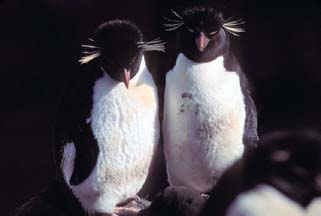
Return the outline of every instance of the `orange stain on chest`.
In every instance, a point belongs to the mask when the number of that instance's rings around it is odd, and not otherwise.
[[[129,86],[129,91],[132,96],[137,98],[143,103],[145,107],[151,107],[155,102],[154,90],[151,86],[144,84],[136,86]]]

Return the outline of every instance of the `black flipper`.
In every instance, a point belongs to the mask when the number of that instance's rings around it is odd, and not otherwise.
[[[251,93],[251,89],[248,81],[240,66],[240,65],[237,60],[231,52],[228,52],[225,56],[225,60],[224,64],[226,69],[229,71],[233,71],[237,72],[240,78],[240,83],[243,95],[244,95],[244,99],[246,112],[246,118],[243,136],[243,142],[247,151],[248,150],[255,148],[259,139],[257,131],[257,113],[256,106],[252,98]]]
[[[70,180],[70,185],[77,185],[84,181],[89,176],[96,164],[99,150],[96,140],[92,132],[89,120],[90,117],[93,103],[93,87],[97,79],[103,75],[103,73],[100,69],[89,63],[81,66],[81,71],[74,76],[71,83],[68,88],[64,97],[59,111],[57,117],[55,132],[56,146],[55,145],[56,163],[59,170],[58,175],[62,178],[62,172],[60,168],[62,159],[64,146],[68,143],[74,143],[76,150],[76,155],[73,173]]]
[[[243,142],[247,150],[255,148],[259,139],[257,131],[257,113],[256,106],[252,98],[251,93],[247,79],[243,73],[244,72],[240,73],[240,79],[242,91],[243,92],[246,111],[246,118],[243,137]]]
[[[73,173],[70,180],[70,184],[73,185],[78,185],[88,177],[94,168],[96,164],[99,151],[98,145],[96,140],[93,134],[91,129],[90,124],[86,124],[83,128],[80,129],[79,134],[75,137],[74,142],[76,149],[76,156],[74,164],[74,168]]]

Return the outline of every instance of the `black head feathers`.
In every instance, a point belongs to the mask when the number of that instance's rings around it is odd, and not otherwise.
[[[92,37],[88,38],[88,44],[82,46],[84,50],[83,53],[83,57],[78,61],[82,64],[87,63],[92,60],[101,56],[111,54],[113,50],[118,49],[124,46],[136,49],[136,51],[160,51],[165,52],[165,42],[163,42],[158,38],[154,40],[147,42],[143,41],[143,37],[141,32],[139,28],[133,23],[127,20],[112,20],[102,24],[98,26]]]
[[[177,46],[180,52],[182,52],[186,57],[195,62],[209,62],[220,56],[228,54],[229,48],[229,34],[236,35],[245,31],[239,26],[244,23],[241,19],[232,19],[234,18],[225,19],[220,11],[215,10],[211,7],[203,6],[194,6],[185,8],[183,10],[177,11],[171,10],[172,14],[171,18],[164,18],[166,22],[165,24],[166,31],[172,31],[176,30],[178,35],[177,40]]]
[[[188,7],[179,12],[177,11],[171,10],[173,16],[170,18],[165,17],[164,19],[166,22],[164,25],[167,31],[173,31],[178,29],[182,27],[191,32],[197,32],[203,31],[210,35],[214,35],[214,34],[218,33],[219,29],[222,28],[233,35],[237,36],[245,30],[240,26],[245,23],[242,19],[238,19],[231,17],[227,19],[224,18],[222,12],[218,11],[213,8],[204,6],[196,6],[192,7]]]
[[[94,33],[88,40],[89,40],[87,45],[82,45],[83,49],[83,57],[78,61],[82,64],[87,63],[96,58],[105,58],[107,59],[111,57],[121,53],[123,47],[130,48],[134,53],[139,51],[137,43],[142,41],[142,34],[136,25],[126,20],[113,20],[102,24],[98,26]]]
[[[82,64],[93,63],[101,70],[109,75],[113,79],[117,81],[123,81],[128,88],[129,80],[135,76],[140,68],[144,51],[158,51],[165,52],[164,42],[159,39],[156,39],[145,43],[141,32],[137,26],[131,22],[126,20],[112,20],[100,25],[89,39],[88,44],[82,45],[83,49],[83,57],[78,61]]]

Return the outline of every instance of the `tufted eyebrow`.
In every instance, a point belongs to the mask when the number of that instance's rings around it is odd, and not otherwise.
[[[92,38],[88,38],[89,42],[89,44],[87,44],[80,46],[85,50],[82,52],[83,56],[78,60],[80,63],[80,64],[84,64],[89,62],[94,59],[100,56],[101,54],[101,50],[103,50],[99,47],[91,44],[95,42],[94,41]]]
[[[146,42],[145,41],[137,42],[138,48],[140,48],[144,51],[158,51],[165,52],[165,44],[167,43],[161,40],[159,39],[161,38],[156,38],[156,39]]]
[[[229,18],[225,21],[224,22],[222,26],[224,29],[233,35],[237,36],[241,36],[238,34],[246,31],[245,30],[239,26],[245,23],[246,22],[242,20],[244,19],[235,19],[231,17],[232,18]]]
[[[171,9],[171,12],[174,14],[175,18],[170,18],[164,17],[163,19],[169,22],[170,23],[164,23],[165,29],[166,27],[165,31],[173,31],[179,28],[183,25],[184,25],[184,20],[178,13]]]

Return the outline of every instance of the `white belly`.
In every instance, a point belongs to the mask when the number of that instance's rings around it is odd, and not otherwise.
[[[238,75],[234,72],[218,71],[212,71],[216,69],[205,65],[198,67],[197,63],[184,71],[177,71],[184,68],[176,67],[167,76],[166,80],[164,126],[163,124],[165,153],[167,165],[168,177],[170,184],[175,186],[182,185],[191,187],[201,192],[207,192],[212,188],[225,169],[243,154],[244,147],[242,142],[245,119],[245,108]]]
[[[261,215],[259,216],[271,216],[269,215],[278,216],[312,216],[314,215],[307,212],[310,212],[310,208],[309,207],[305,210],[302,206],[290,199],[276,189],[268,185],[261,184],[248,191],[239,194],[228,208],[226,215],[229,216],[236,216],[240,215],[253,216]],[[317,213],[315,216],[320,215],[320,211],[318,215]],[[311,205],[311,213],[313,206]]]
[[[88,121],[90,120],[93,133],[98,143],[99,151],[97,162],[95,167],[88,178],[80,184],[76,186],[70,186],[73,192],[79,199],[84,208],[89,212],[98,212],[111,213],[116,204],[124,201],[136,195],[143,185],[146,179],[153,155],[158,143],[159,135],[157,89],[148,73],[147,81],[139,83],[135,86],[130,86],[127,91],[123,83],[113,85],[110,80],[103,78],[97,81],[94,88],[94,104],[91,117]]]

